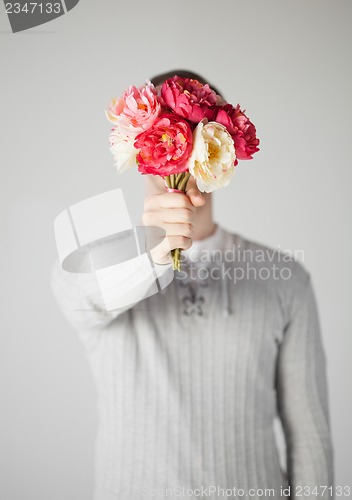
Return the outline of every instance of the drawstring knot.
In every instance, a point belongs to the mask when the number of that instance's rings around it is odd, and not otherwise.
[[[210,268],[219,267],[220,272],[221,302],[223,315],[227,317],[233,314],[231,303],[231,296],[230,281],[226,275],[225,270],[225,265],[222,259],[217,256],[212,256],[210,260],[206,263],[196,260],[191,260],[187,257],[183,270],[186,271],[186,276],[180,279],[180,286],[188,288],[187,289],[188,294],[182,299],[185,306],[184,313],[185,315],[189,315],[195,313],[201,316],[203,315],[203,306],[206,307],[204,297],[202,293],[203,288],[211,286],[210,282],[211,274],[208,272],[204,278],[199,275],[198,270],[203,267]],[[195,277],[191,274],[192,267],[197,271]]]

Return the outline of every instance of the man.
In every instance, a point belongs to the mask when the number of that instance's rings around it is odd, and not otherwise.
[[[66,273],[57,262],[52,272],[52,286],[61,308],[84,342],[97,386],[100,418],[97,440],[95,500],[134,499],[164,497],[191,498],[225,498],[239,496],[252,496],[328,498],[333,487],[333,451],[330,431],[325,356],[319,326],[318,314],[310,275],[299,263],[279,252],[229,232],[212,219],[212,194],[202,194],[191,179],[185,194],[166,192],[163,180],[155,176],[146,176],[147,193],[142,220],[144,225],[160,227],[166,232],[163,240],[150,254],[160,274],[172,272],[170,249],[183,248],[183,265],[170,284],[158,293],[147,297],[136,292],[134,303],[108,312],[105,308],[94,275]],[[286,460],[282,466],[274,430],[274,421],[279,416],[286,441]],[[181,72],[176,71],[152,79],[157,86],[165,79]],[[119,283],[117,278],[115,289],[118,295],[129,284]],[[192,73],[183,72],[182,76],[202,78]]]

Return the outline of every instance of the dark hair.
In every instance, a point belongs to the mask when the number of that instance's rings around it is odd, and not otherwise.
[[[173,77],[173,76],[177,75],[183,78],[188,78],[197,80],[203,84],[208,84],[215,93],[223,97],[220,91],[206,80],[205,78],[198,74],[194,72],[186,70],[179,69],[175,69],[161,74],[156,75],[149,80],[156,86],[160,85],[166,80]]]

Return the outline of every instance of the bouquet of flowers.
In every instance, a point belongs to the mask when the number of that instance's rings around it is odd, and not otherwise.
[[[164,180],[166,189],[172,192],[185,192],[188,180],[192,176],[201,192],[209,192],[228,185],[238,161],[252,159],[254,153],[258,151],[259,140],[256,136],[256,128],[238,104],[234,107],[213,91],[208,84],[203,84],[196,80],[175,75],[156,88],[148,79],[145,85],[139,88],[131,85],[121,97],[112,99],[106,111],[107,118],[113,125],[109,138],[110,150],[113,155],[118,174],[136,166],[141,174],[160,175]],[[174,249],[172,253],[174,269],[180,270],[181,249]]]

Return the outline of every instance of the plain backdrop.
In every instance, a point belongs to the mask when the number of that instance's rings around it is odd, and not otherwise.
[[[11,34],[3,3],[0,7],[1,99],[1,286],[0,387],[1,391],[0,434],[0,498],[6,500],[90,500],[93,487],[94,444],[97,421],[95,388],[83,347],[75,331],[66,323],[53,298],[49,285],[50,269],[56,255],[53,222],[56,215],[71,204],[115,187],[122,187],[134,222],[138,223],[143,203],[144,179],[136,170],[117,177],[108,146],[109,125],[103,112],[111,97],[119,95],[130,84],[139,85],[154,74],[177,68],[194,69],[218,87],[231,103],[240,103],[257,127],[262,149],[251,162],[240,162],[231,185],[214,194],[215,218],[226,228],[260,242],[292,251],[304,250],[304,264],[311,273],[317,296],[328,366],[328,378],[337,486],[351,484],[351,353],[352,319],[351,296],[351,120],[352,110],[351,89],[352,5],[350,0],[257,0],[206,0],[150,1],[82,0],[71,12],[48,24],[17,34]]]

